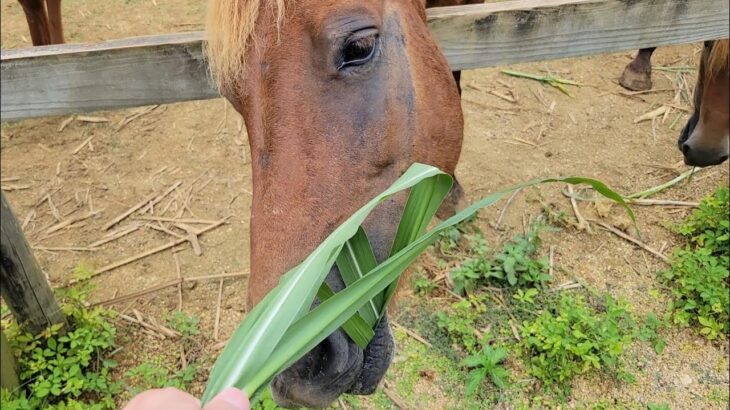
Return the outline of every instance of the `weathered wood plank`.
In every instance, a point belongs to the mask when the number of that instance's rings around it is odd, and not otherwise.
[[[454,69],[465,69],[597,54],[672,44],[680,44],[728,37],[730,20],[728,0],[517,0],[490,4],[430,9],[428,13],[429,27]],[[202,32],[117,40],[91,45],[77,44],[2,51],[0,70],[2,75],[0,90],[3,102],[0,112],[2,121],[68,113],[211,98],[218,96],[209,83],[201,48]]]
[[[4,194],[0,190],[0,289],[3,299],[7,303],[18,322],[24,324],[31,333],[36,334],[53,324],[60,323],[65,323],[65,318],[44,275],[35,259],[18,222],[11,210]]]
[[[429,28],[453,67],[463,69],[591,55],[656,46],[697,42],[729,37],[730,8],[728,0],[521,0],[480,5],[441,8],[429,13]]]
[[[202,33],[189,33],[183,34],[122,39],[91,45],[79,44],[50,46],[19,50],[3,50],[0,70],[3,105],[0,115],[3,121],[23,118],[165,103],[218,97],[217,93],[209,83],[201,47]]]

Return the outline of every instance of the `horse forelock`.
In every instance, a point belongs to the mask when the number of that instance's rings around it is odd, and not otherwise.
[[[729,48],[730,40],[727,39],[715,41],[707,59],[706,70],[706,74],[712,76],[723,70],[728,68],[730,66],[729,55]]]
[[[277,29],[281,26],[284,16],[285,0],[209,0],[208,4],[206,22],[206,40],[204,48],[209,65],[210,72],[217,86],[221,90],[234,86],[236,78],[240,78],[245,68],[245,55],[248,48],[255,39],[254,32],[261,8],[268,3],[275,11]]]

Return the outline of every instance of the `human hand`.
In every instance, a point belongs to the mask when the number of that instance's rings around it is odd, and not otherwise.
[[[135,396],[127,405],[124,410],[160,410],[165,409],[188,410],[250,410],[249,400],[241,390],[234,388],[229,388],[224,390],[210,401],[205,407],[201,407],[201,403],[198,399],[191,395],[174,388],[169,387],[162,389],[155,389],[146,391]]]

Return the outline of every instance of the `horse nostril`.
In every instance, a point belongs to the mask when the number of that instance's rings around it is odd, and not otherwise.
[[[722,163],[727,160],[728,160],[729,156],[727,155],[725,155],[721,157],[720,158],[718,163]]]
[[[686,143],[682,144],[682,151],[684,155],[688,155],[691,149],[690,145]]]

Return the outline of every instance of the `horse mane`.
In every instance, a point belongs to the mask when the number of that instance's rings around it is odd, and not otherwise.
[[[715,41],[708,57],[706,68],[707,73],[711,76],[716,74],[722,70],[726,69],[730,66],[729,55],[729,48],[730,40],[727,39]]]
[[[219,90],[223,90],[235,84],[235,80],[240,77],[245,68],[245,53],[253,40],[253,34],[262,4],[268,2],[275,9],[277,18],[276,25],[280,27],[284,14],[284,0],[209,0],[208,4],[206,22],[206,39],[204,50],[208,60],[210,72]]]

